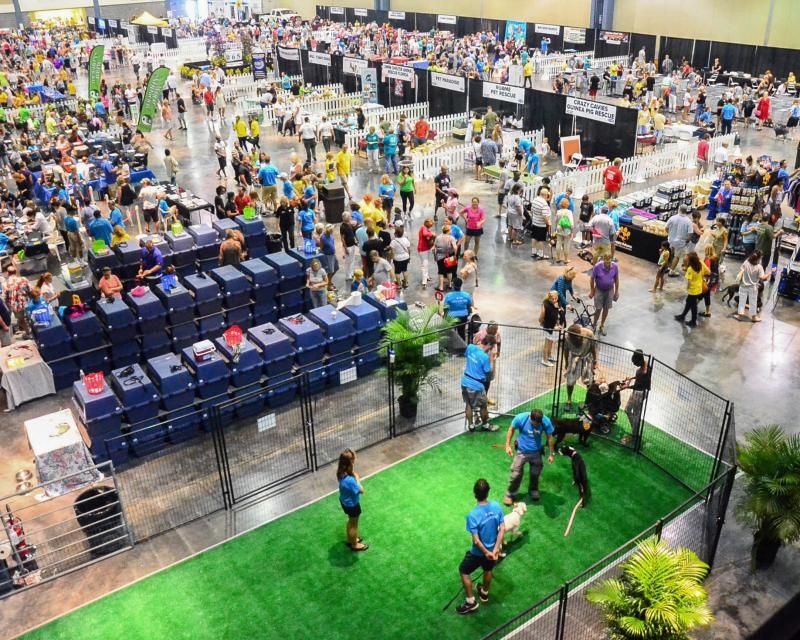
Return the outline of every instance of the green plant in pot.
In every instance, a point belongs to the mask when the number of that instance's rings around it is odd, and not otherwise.
[[[688,633],[698,627],[708,625],[714,617],[707,603],[707,594],[702,584],[710,568],[693,551],[683,548],[673,549],[663,540],[652,537],[641,542],[631,557],[622,564],[622,574],[619,578],[609,579],[587,589],[586,598],[601,608],[606,625],[607,637],[611,640],[683,640],[689,638]]]
[[[800,436],[787,434],[777,425],[760,427],[745,435],[745,442],[737,446],[738,465],[745,474],[744,493],[736,508],[737,520],[752,527],[754,537],[751,555],[752,570],[767,568],[772,565],[781,546],[800,540]]]
[[[413,309],[409,311],[398,310],[397,317],[386,324],[384,328],[383,345],[392,364],[395,383],[401,388],[398,403],[400,415],[405,418],[412,419],[416,417],[420,389],[425,386],[432,388],[441,393],[441,386],[436,370],[447,357],[443,351],[430,355],[423,355],[425,344],[440,342],[448,337],[448,333],[440,330],[451,326],[456,322],[451,318],[439,316],[437,304],[421,309]]]

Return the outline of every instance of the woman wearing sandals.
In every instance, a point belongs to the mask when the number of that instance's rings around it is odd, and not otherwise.
[[[369,548],[358,535],[358,522],[361,514],[360,497],[364,492],[359,476],[354,470],[356,455],[351,449],[345,449],[340,455],[338,464],[337,477],[339,484],[339,499],[343,510],[348,517],[348,521],[346,526],[347,544],[354,552],[364,551]]]

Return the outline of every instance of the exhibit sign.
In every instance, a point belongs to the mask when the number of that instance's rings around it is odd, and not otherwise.
[[[461,93],[465,93],[466,89],[465,77],[436,72],[430,72],[431,85],[440,88],[456,91]]]
[[[152,129],[153,120],[158,110],[164,86],[170,73],[170,69],[164,66],[159,66],[150,74],[143,99],[139,116],[137,127],[137,131],[144,133],[149,133]]]
[[[438,23],[451,25],[455,25],[457,22],[457,17],[454,15],[439,14],[437,20]]]
[[[510,20],[506,21],[505,36],[506,41],[511,40],[515,42],[521,41],[524,43],[526,39],[527,31],[527,22]]]
[[[398,65],[388,64],[384,64],[382,68],[383,72],[384,80],[389,79],[401,80],[408,82],[413,82],[415,78],[414,68]]]
[[[565,112],[570,115],[581,117],[609,124],[614,125],[616,121],[616,106],[610,104],[583,99],[572,96],[567,96],[566,101],[566,108]]]
[[[267,75],[266,70],[266,57],[264,51],[253,51],[251,55],[253,76],[255,80],[266,79]]]
[[[547,24],[543,24],[535,23],[535,33],[551,35],[559,35],[561,27],[558,25]]]
[[[483,97],[522,105],[525,101],[525,89],[522,87],[487,82],[483,82]]]
[[[363,8],[356,8],[353,10],[355,16],[363,17],[367,17],[368,15],[368,10]]]
[[[629,41],[629,34],[622,32],[604,31],[600,31],[598,38],[608,44],[615,45],[627,44]]]
[[[300,61],[300,53],[298,48],[292,48],[278,47],[278,54],[280,58],[289,61]]]
[[[586,40],[586,29],[580,28],[564,27],[563,40],[566,43],[585,44]]]
[[[405,20],[406,15],[404,11],[389,11],[388,14],[388,18],[391,20]]]
[[[343,73],[350,75],[360,76],[362,71],[368,68],[368,61],[364,59],[360,58],[345,56],[343,59]]]
[[[92,48],[89,56],[88,79],[88,95],[93,104],[100,99],[100,92],[103,68],[104,50],[104,45],[97,45]]]
[[[331,55],[326,53],[322,53],[310,51],[308,53],[308,60],[310,64],[312,64],[329,67],[331,66]]]

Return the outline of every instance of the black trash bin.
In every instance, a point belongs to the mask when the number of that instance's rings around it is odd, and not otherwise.
[[[76,499],[74,509],[78,522],[87,537],[90,547],[90,553],[93,558],[103,557],[128,545],[127,537],[117,492],[111,487],[95,487],[83,492]]]
[[[272,254],[281,252],[283,250],[281,238],[281,234],[277,233],[268,233],[267,236],[267,250],[268,254]]]
[[[344,211],[345,193],[343,187],[339,186],[323,185],[319,187],[320,200],[324,205],[325,217],[326,223],[340,223],[342,220],[342,215]]]

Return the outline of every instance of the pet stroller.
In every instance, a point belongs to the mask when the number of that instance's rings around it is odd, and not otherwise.
[[[583,411],[591,421],[592,429],[604,434],[608,434],[615,423],[621,406],[621,395],[620,390],[622,386],[622,382],[600,383],[594,381],[587,390]]]

